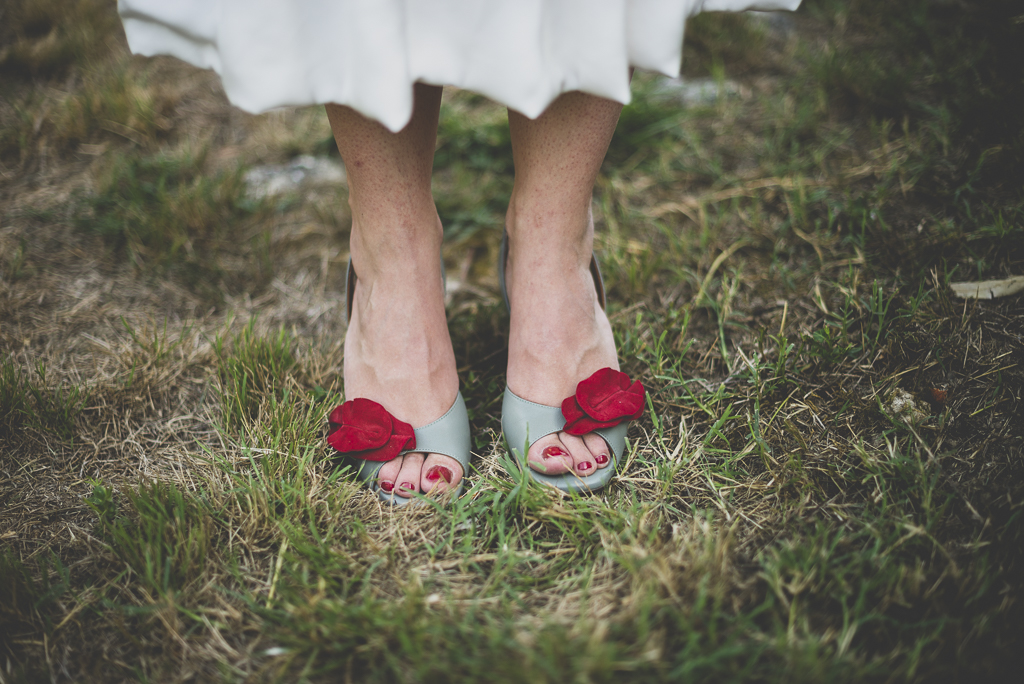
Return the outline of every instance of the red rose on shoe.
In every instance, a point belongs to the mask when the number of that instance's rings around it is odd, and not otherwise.
[[[380,403],[364,398],[358,398],[344,402],[333,410],[329,416],[330,432],[327,439],[329,445],[345,455],[364,460],[383,462],[393,460],[401,451],[415,448],[415,437],[413,429],[410,425],[395,418]]]
[[[627,374],[608,368],[603,368],[578,384],[576,394],[565,399],[562,403],[561,409],[566,421],[564,432],[578,436],[599,429],[612,427],[622,422],[638,418],[643,412],[645,400],[645,389],[640,381],[631,382]]]

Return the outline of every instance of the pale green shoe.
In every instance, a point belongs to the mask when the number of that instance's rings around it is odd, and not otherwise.
[[[530,445],[545,436],[564,429],[565,421],[560,408],[534,403],[517,396],[506,387],[502,405],[502,426],[505,439],[521,468],[526,469],[535,481],[552,486],[567,492],[589,492],[604,488],[614,475],[617,464],[625,449],[625,439],[628,426],[625,422],[611,428],[595,430],[606,442],[612,452],[610,462],[605,468],[597,469],[593,475],[581,476],[573,472],[555,475],[547,475],[530,468],[527,463],[527,452]]]
[[[506,386],[503,397],[501,422],[505,440],[511,452],[521,468],[525,469],[535,481],[555,487],[566,492],[589,492],[603,489],[615,474],[617,464],[624,453],[628,423],[624,422],[614,427],[594,431],[605,440],[611,451],[611,461],[605,468],[599,469],[592,475],[582,477],[573,472],[556,475],[546,475],[528,467],[527,452],[530,445],[545,436],[563,430],[566,423],[560,407],[543,405],[518,397]],[[498,262],[500,288],[506,305],[510,309],[505,283],[505,266],[508,249],[507,234],[503,234]],[[605,308],[605,294],[602,277],[596,258],[592,256],[590,268],[601,307]]]
[[[415,453],[435,453],[451,457],[462,466],[463,476],[451,495],[456,498],[462,494],[464,481],[469,471],[470,451],[471,445],[468,415],[464,400],[460,392],[451,408],[441,417],[428,425],[414,429],[416,444]],[[417,500],[418,496],[406,497],[396,494],[397,487],[390,493],[381,489],[376,479],[378,472],[386,462],[368,461],[342,456],[343,462],[352,467],[360,481],[366,482],[382,501],[401,506]],[[412,451],[401,451],[400,456]]]
[[[468,473],[471,454],[470,428],[467,409],[460,391],[452,406],[444,415],[427,425],[414,429],[416,449],[400,452],[399,457],[408,453],[435,453],[447,456],[457,461],[462,466],[463,476],[451,495],[458,498],[464,489],[463,484]],[[386,462],[368,461],[341,455],[342,462],[352,468],[359,480],[368,484],[381,501],[403,506],[415,501],[422,501],[421,496],[404,497],[392,492],[385,492],[377,483],[377,474]],[[351,318],[356,275],[349,259],[346,277],[346,315]],[[444,278],[444,268],[442,262],[442,287]]]

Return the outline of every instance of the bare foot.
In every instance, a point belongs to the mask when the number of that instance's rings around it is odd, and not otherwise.
[[[429,424],[446,413],[455,401],[459,389],[453,350],[446,323],[439,261],[435,252],[426,259],[415,259],[399,267],[395,264],[373,278],[360,276],[356,286],[352,313],[345,339],[344,369],[346,398],[364,397],[378,402],[397,418],[417,428]],[[387,462],[378,472],[378,482],[383,491],[405,496],[421,493],[439,493],[457,486],[464,474],[460,464],[449,456],[413,452]]]
[[[599,302],[589,266],[592,252],[593,228],[591,220],[582,245],[565,239],[554,230],[539,238],[517,243],[510,229],[506,279],[511,315],[507,382],[512,392],[527,400],[550,406],[560,406],[563,399],[574,394],[578,383],[601,368],[619,369],[611,325]],[[548,476],[573,472],[583,478],[611,464],[611,451],[604,439],[593,432],[580,437],[559,432],[541,438],[531,445],[527,457],[529,467]]]

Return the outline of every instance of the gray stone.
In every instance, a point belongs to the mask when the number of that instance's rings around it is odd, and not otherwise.
[[[769,35],[776,38],[785,39],[789,37],[795,32],[797,27],[795,19],[792,12],[754,11],[746,12],[746,16],[764,28]]]
[[[653,92],[657,96],[676,100],[687,106],[705,106],[714,104],[722,97],[732,97],[740,94],[740,85],[732,80],[725,80],[721,82],[711,78],[686,79],[665,77],[659,80]]]
[[[258,199],[289,193],[325,185],[337,185],[346,181],[345,167],[340,162],[324,157],[315,157],[311,155],[302,155],[285,165],[269,165],[254,167],[246,172],[244,178],[249,196]]]

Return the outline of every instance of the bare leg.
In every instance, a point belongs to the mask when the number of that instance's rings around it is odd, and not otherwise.
[[[327,105],[327,112],[348,176],[350,205],[352,210],[351,255],[358,280],[345,343],[344,368],[346,398],[364,397],[379,402],[396,417],[418,428],[442,416],[452,405],[459,389],[453,350],[446,323],[440,265],[442,229],[431,194],[430,182],[441,94],[439,87],[416,84],[414,113],[411,122],[397,135],[345,106]],[[378,477],[384,491],[422,492],[454,486],[464,474],[456,460],[436,454],[412,453],[385,464]]]
[[[604,366],[619,369],[610,323],[599,304],[589,268],[593,245],[592,189],[621,111],[620,103],[577,92],[563,94],[535,121],[510,110],[509,115],[516,179],[505,223],[509,236],[507,283],[511,308],[511,327],[507,376],[509,388],[520,397],[546,405],[557,405],[575,392],[576,384]],[[608,445],[594,433],[578,437],[561,432],[541,439],[532,445],[527,456],[530,466],[549,475],[574,470],[582,477],[610,464]]]

